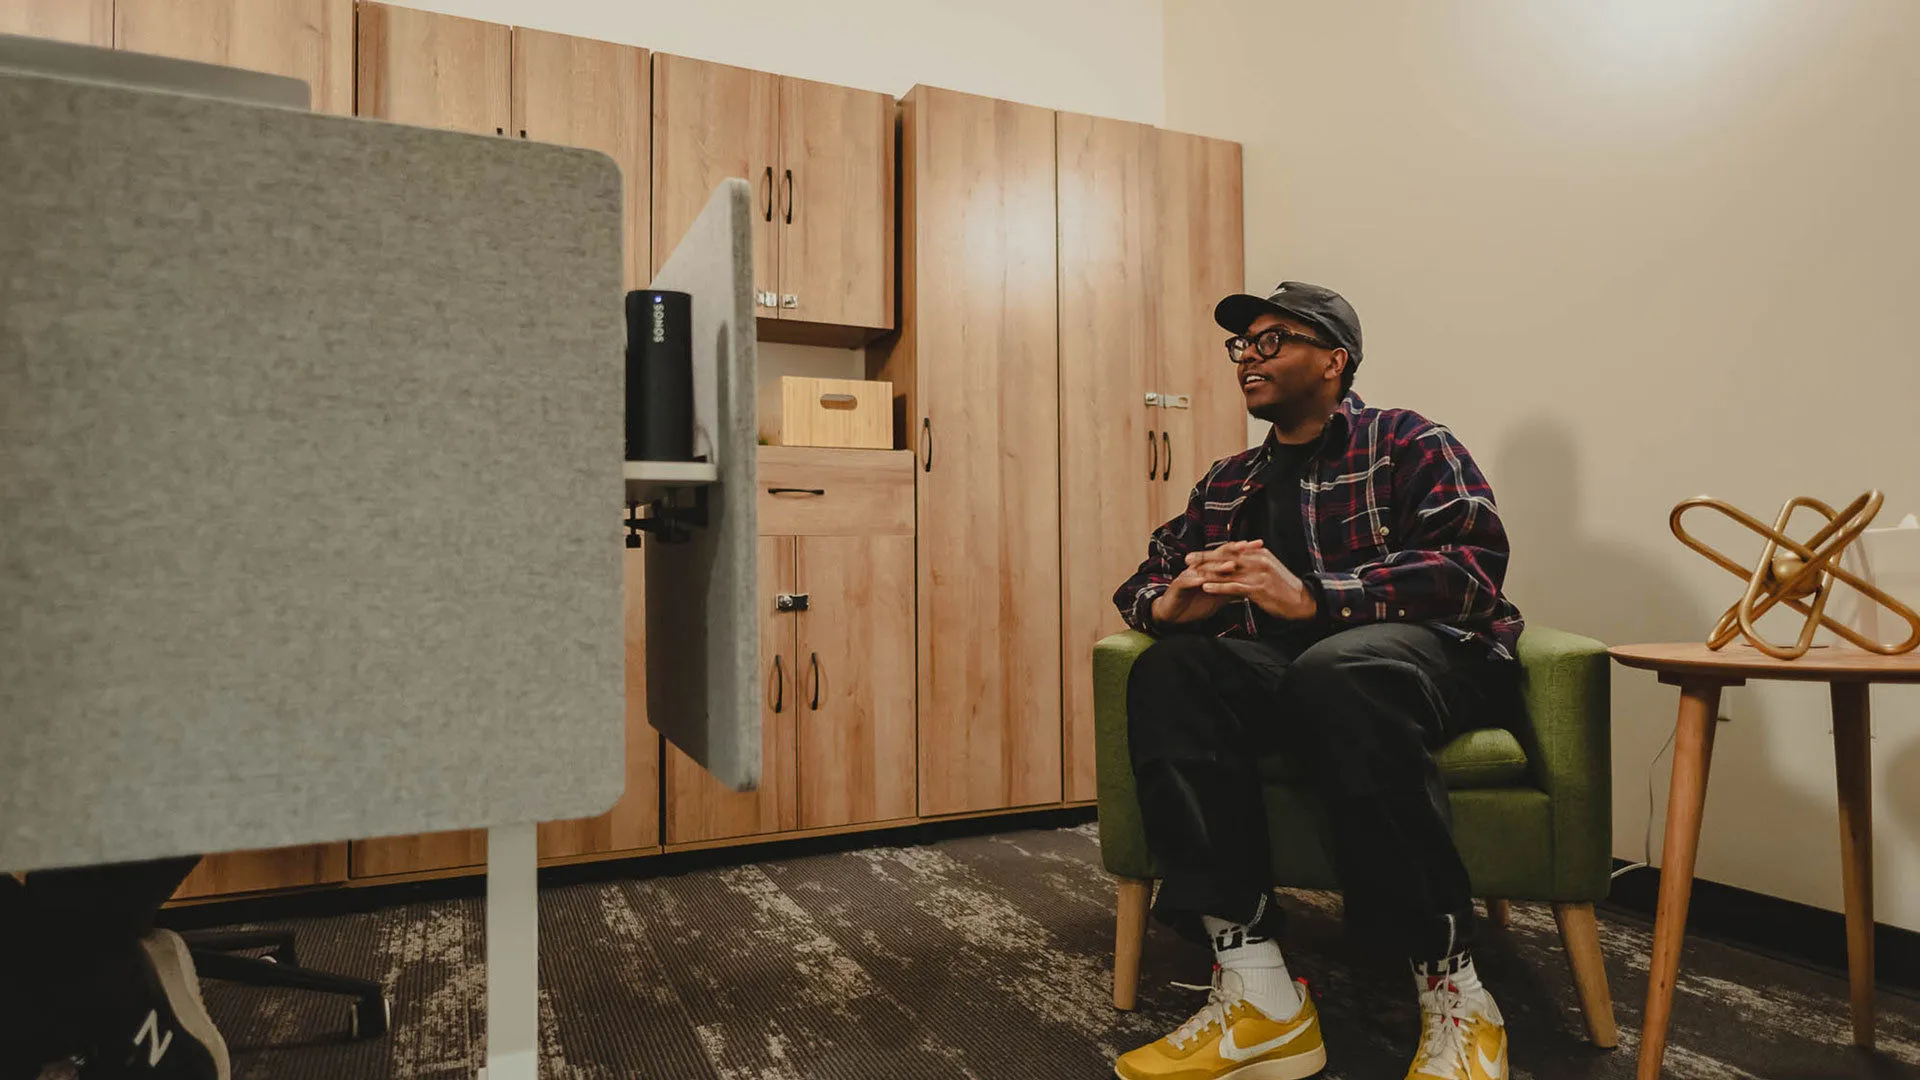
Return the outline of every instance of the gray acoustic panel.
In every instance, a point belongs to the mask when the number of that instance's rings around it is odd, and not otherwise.
[[[587,816],[606,810],[623,791],[621,184],[616,166],[599,153],[43,77],[0,74],[0,861],[15,870]]]
[[[750,186],[743,178],[723,181],[651,284],[691,294],[696,453],[718,466],[718,481],[705,490],[708,521],[681,544],[646,540],[647,676],[649,722],[723,783],[739,791],[757,787],[762,767],[759,581],[757,563],[756,340]],[[672,493],[683,504],[699,497],[695,488]]]

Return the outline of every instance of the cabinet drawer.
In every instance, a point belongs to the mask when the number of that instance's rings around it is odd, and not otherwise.
[[[913,454],[909,451],[763,446],[758,448],[758,532],[762,535],[912,535],[915,519]]]

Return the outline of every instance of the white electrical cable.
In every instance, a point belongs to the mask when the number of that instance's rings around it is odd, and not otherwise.
[[[1677,723],[1674,730],[1650,764],[1648,771],[1648,808],[1642,861],[1619,868],[1610,875],[1610,879],[1616,879],[1633,870],[1653,868],[1653,864],[1651,859],[1655,798],[1655,780],[1659,762],[1673,744],[1677,735]]]

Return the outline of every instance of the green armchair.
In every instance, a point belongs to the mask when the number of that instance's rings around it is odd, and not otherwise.
[[[1491,920],[1503,924],[1509,900],[1549,902],[1555,912],[1592,1043],[1612,1048],[1617,1038],[1592,904],[1608,893],[1611,865],[1610,697],[1607,653],[1598,640],[1531,625],[1518,640],[1528,718],[1525,730],[1485,729],[1458,737],[1435,754],[1452,800],[1455,836],[1478,896],[1487,897]],[[1101,640],[1093,653],[1099,830],[1104,866],[1119,878],[1114,985],[1115,1007],[1133,1008],[1155,866],[1145,840],[1128,749],[1126,687],[1133,663],[1155,639],[1130,630]],[[1273,866],[1279,884],[1294,888],[1335,889],[1336,881],[1315,829],[1279,828],[1278,823],[1311,820],[1314,798],[1298,783],[1300,763],[1274,757],[1260,762],[1273,841]]]

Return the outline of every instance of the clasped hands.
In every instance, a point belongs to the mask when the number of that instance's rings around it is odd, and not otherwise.
[[[1309,620],[1319,613],[1315,595],[1259,540],[1228,542],[1216,548],[1187,554],[1185,568],[1153,605],[1153,619],[1166,625],[1198,621],[1210,617],[1230,600],[1246,598],[1273,617],[1290,620]]]

